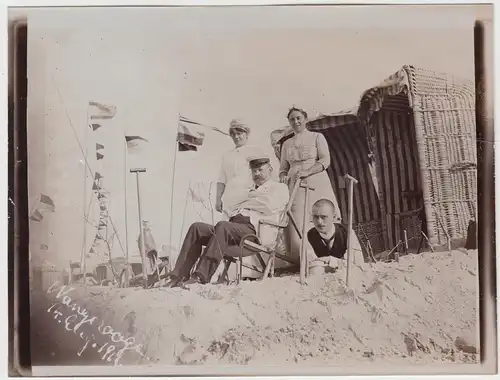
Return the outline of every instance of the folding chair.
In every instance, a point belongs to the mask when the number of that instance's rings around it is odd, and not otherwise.
[[[264,219],[260,220],[257,230],[257,234],[250,234],[243,237],[239,246],[231,246],[224,254],[224,269],[221,275],[222,281],[229,282],[227,273],[231,264],[233,263],[237,264],[238,271],[237,278],[237,282],[239,285],[244,267],[256,271],[263,274],[262,279],[269,277],[274,275],[274,271],[275,259],[277,258],[293,265],[299,265],[299,262],[279,252],[279,243],[284,231],[290,221],[301,240],[302,234],[291,212],[291,208],[296,194],[300,185],[300,179],[295,184],[288,203],[280,218],[278,223]],[[277,229],[276,238],[274,242],[268,245],[264,245],[261,240],[263,226]],[[261,265],[261,268],[243,263],[243,258],[254,255],[257,257]],[[269,257],[267,264],[261,254],[267,254]]]

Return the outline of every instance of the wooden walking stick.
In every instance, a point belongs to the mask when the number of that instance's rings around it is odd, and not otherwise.
[[[353,201],[353,188],[354,184],[358,183],[358,180],[348,174],[345,174],[345,180],[348,181],[348,229],[347,233],[348,238],[347,243],[347,264],[346,279],[346,283],[347,287],[350,287],[350,273],[352,258],[352,225]]]
[[[310,190],[314,191],[314,188],[310,186],[304,181],[297,180],[301,182],[300,185],[301,188],[304,188],[305,192],[304,206],[303,217],[302,232],[302,236],[300,254],[300,284],[302,285],[306,283],[306,277],[308,269],[308,260],[307,253],[305,247],[306,247],[307,231],[307,217],[309,209],[308,208],[308,203],[309,197],[308,191]]]

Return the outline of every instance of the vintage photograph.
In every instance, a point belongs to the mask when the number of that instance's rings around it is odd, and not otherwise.
[[[147,368],[161,364],[168,374],[190,373],[189,367],[206,374],[217,373],[230,366],[240,373],[278,367],[287,375],[323,369],[351,373],[408,368],[416,374],[433,367],[442,372],[481,371],[477,221],[478,215],[474,25],[478,17],[492,17],[492,6],[329,6],[282,7],[34,8],[28,11],[28,107],[27,112],[31,314],[31,359],[34,366],[93,366]]]

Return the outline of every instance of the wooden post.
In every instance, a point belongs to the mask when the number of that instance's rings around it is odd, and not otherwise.
[[[306,278],[308,270],[308,259],[306,250],[307,228],[308,203],[309,197],[308,190],[315,190],[301,180],[300,187],[304,188],[305,193],[304,206],[303,218],[302,233],[301,241],[300,258],[300,284],[302,285],[306,283]]]
[[[146,263],[144,240],[143,228],[142,223],[142,218],[141,205],[140,192],[139,173],[146,172],[146,169],[130,169],[130,172],[136,174],[137,194],[138,204],[139,228],[140,234],[139,236],[140,242],[139,246],[143,270],[144,288],[147,289],[148,287],[148,279]]]
[[[347,264],[346,279],[346,283],[347,287],[350,287],[350,274],[352,258],[352,237],[351,239],[352,231],[352,225],[353,203],[353,185],[359,182],[356,179],[348,174],[345,174],[345,180],[348,181],[348,229],[347,233],[348,238],[347,243]]]
[[[407,230],[405,228],[404,232],[405,246],[405,254],[408,254],[409,249],[408,242],[407,234]]]

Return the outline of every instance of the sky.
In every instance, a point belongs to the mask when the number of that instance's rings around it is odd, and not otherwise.
[[[91,146],[96,138],[105,145],[102,175],[112,198],[110,212],[121,243],[115,243],[113,255],[123,255],[125,248],[125,191],[126,187],[129,252],[136,252],[138,229],[136,179],[125,168],[145,167],[148,171],[140,178],[143,218],[150,221],[157,244],[178,246],[190,222],[200,220],[200,205],[184,202],[189,183],[216,181],[222,153],[233,147],[230,138],[216,133],[207,133],[206,141],[198,152],[175,152],[178,115],[227,130],[231,118],[242,118],[251,128],[250,142],[272,155],[269,135],[273,129],[287,126],[286,113],[293,104],[306,109],[312,117],[356,106],[362,92],[378,84],[407,63],[473,80],[473,22],[479,11],[477,6],[359,7],[310,7],[263,7],[138,9],[120,8],[40,9],[29,13],[28,62],[28,108],[29,194],[32,203],[39,193],[49,194],[56,204],[56,212],[49,215],[40,223],[32,225],[31,241],[34,254],[40,243],[47,244],[52,262],[79,261],[83,236],[83,185],[84,167],[81,147]],[[98,133],[86,133],[86,113],[88,100],[117,106],[117,114]],[[128,133],[148,138],[148,147],[143,153],[125,158],[124,137]],[[170,240],[171,195],[174,199],[172,233]],[[89,228],[88,246],[94,237]],[[97,164],[89,158],[89,164],[95,169]]]

